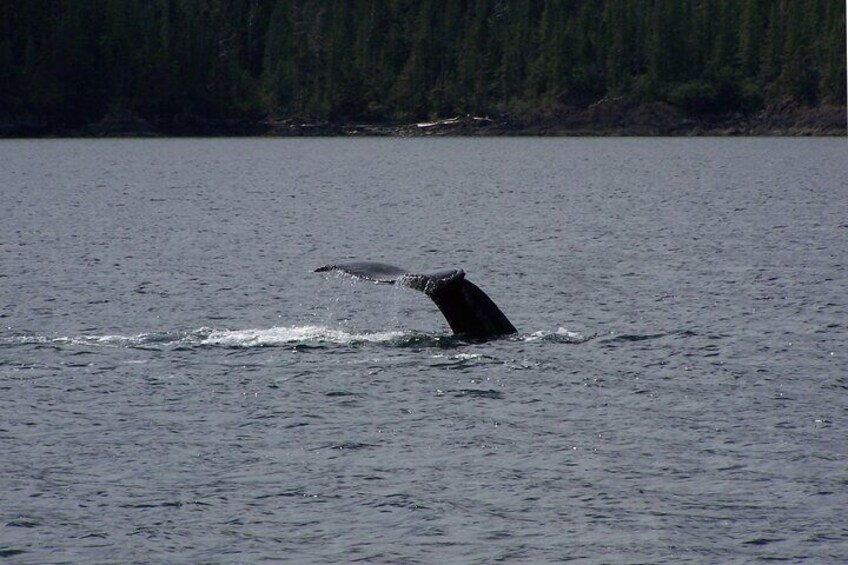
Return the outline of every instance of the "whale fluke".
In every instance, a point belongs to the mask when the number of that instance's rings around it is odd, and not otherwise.
[[[317,268],[315,272],[339,271],[353,277],[385,284],[397,284],[421,291],[431,298],[445,317],[453,332],[464,338],[474,340],[484,340],[517,333],[516,329],[494,302],[478,287],[466,279],[464,271],[460,269],[450,269],[428,274],[416,274],[404,269],[383,263],[371,262],[355,262],[351,263],[327,265]]]

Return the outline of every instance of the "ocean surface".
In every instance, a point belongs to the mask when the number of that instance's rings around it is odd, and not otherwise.
[[[752,563],[844,563],[848,551],[848,145],[844,139],[363,139],[11,140],[0,143],[0,563]],[[423,293],[311,271],[324,264],[356,260],[381,260],[419,273],[458,266],[496,302],[519,330],[517,336],[470,344],[454,337],[434,304]]]

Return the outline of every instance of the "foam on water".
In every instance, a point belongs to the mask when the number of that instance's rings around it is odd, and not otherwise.
[[[465,343],[461,338],[451,335],[431,335],[426,333],[396,330],[376,331],[361,331],[321,325],[295,325],[235,330],[202,327],[194,330],[178,332],[146,332],[128,335],[110,334],[84,334],[76,336],[50,336],[28,335],[0,339],[0,345],[45,345],[79,347],[155,348],[206,347],[244,348],[323,344],[346,346],[364,344],[382,344],[391,346],[440,347],[453,347]],[[577,344],[584,343],[594,338],[561,327],[554,331],[537,331],[506,338],[514,341]],[[468,353],[466,358],[473,358],[477,355]]]
[[[316,343],[327,343],[346,345],[365,343],[385,343],[403,339],[411,334],[400,331],[361,332],[316,325],[277,327],[261,329],[227,330],[205,328],[184,332],[156,333],[141,333],[133,335],[115,335],[111,334],[50,337],[46,336],[19,336],[11,338],[4,338],[1,343],[23,345],[39,345],[43,344],[81,346],[124,347],[142,347],[155,345],[174,346],[189,346],[258,347]]]
[[[179,347],[214,346],[237,348],[284,346],[295,344],[324,344],[351,345],[369,343],[424,346],[428,344],[435,346],[461,344],[462,340],[454,336],[431,335],[415,332],[395,330],[377,331],[358,331],[320,325],[296,325],[236,330],[208,328],[204,327],[184,332],[146,332],[130,335],[106,334],[100,335],[84,334],[76,336],[62,336],[56,337],[32,335],[3,338],[0,344],[17,345],[53,345],[115,347],[137,347],[166,346]],[[594,336],[588,336],[559,327],[556,331],[537,331],[519,335],[511,339],[526,342],[536,341],[578,344],[591,340]]]
[[[255,347],[287,345],[297,343],[330,343],[344,345],[360,343],[384,343],[404,337],[404,332],[398,331],[364,332],[348,331],[324,326],[306,325],[307,326],[276,327],[264,329],[230,330],[216,330],[198,341],[199,345],[209,346],[246,347]]]
[[[157,334],[142,333],[135,335],[114,335],[110,334],[100,335],[61,336],[57,337],[34,335],[17,336],[0,340],[0,345],[67,345],[98,346],[111,346],[116,347],[140,345],[157,341],[154,336]]]
[[[577,344],[584,343],[592,339],[594,335],[586,336],[579,332],[571,331],[563,327],[559,327],[556,331],[537,331],[521,335],[519,339],[526,342],[543,341],[561,343],[570,343]]]

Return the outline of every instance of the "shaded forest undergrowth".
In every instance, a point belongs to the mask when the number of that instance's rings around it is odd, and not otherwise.
[[[340,123],[297,117],[283,119],[267,118],[258,120],[193,118],[156,123],[129,112],[110,113],[100,121],[75,128],[57,128],[50,124],[30,120],[0,123],[0,137],[144,137],[167,136],[266,136],[289,137],[344,136],[629,136],[767,135],[788,136],[846,136],[846,108],[829,105],[806,107],[789,101],[768,106],[750,115],[735,113],[707,115],[694,115],[663,102],[647,103],[621,99],[613,100],[603,99],[584,108],[569,106],[546,108],[520,115],[461,116],[420,122],[348,122]]]

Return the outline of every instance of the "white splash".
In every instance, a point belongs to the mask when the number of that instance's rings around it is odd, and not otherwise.
[[[207,346],[212,345],[232,347],[257,347],[286,345],[296,343],[323,343],[346,344],[367,342],[372,343],[386,342],[403,337],[404,333],[400,331],[370,332],[350,332],[340,329],[323,326],[305,325],[307,326],[276,327],[264,329],[230,330],[214,330],[205,337],[199,340],[197,344]]]
[[[86,335],[59,337],[35,336],[21,336],[0,341],[22,345],[32,345],[49,344],[74,346],[117,347],[145,347],[206,346],[243,347],[243,348],[281,346],[295,344],[326,343],[344,345],[364,343],[384,343],[403,338],[406,334],[401,331],[359,332],[314,325],[278,327],[263,329],[223,330],[208,328],[200,328],[195,331],[162,333],[143,333],[132,335]]]
[[[526,334],[521,336],[521,340],[527,342],[543,340],[548,341],[568,343],[582,343],[589,340],[593,336],[587,337],[582,333],[571,331],[563,327],[559,327],[555,332],[547,331],[538,331]]]
[[[464,353],[450,354],[438,353],[436,354],[430,355],[430,359],[443,359],[463,361],[467,361],[472,360],[479,359],[483,357],[483,355],[474,353]]]
[[[559,327],[555,333],[555,335],[572,340],[577,341],[585,341],[587,338],[582,334],[578,332],[571,331],[563,327]]]

